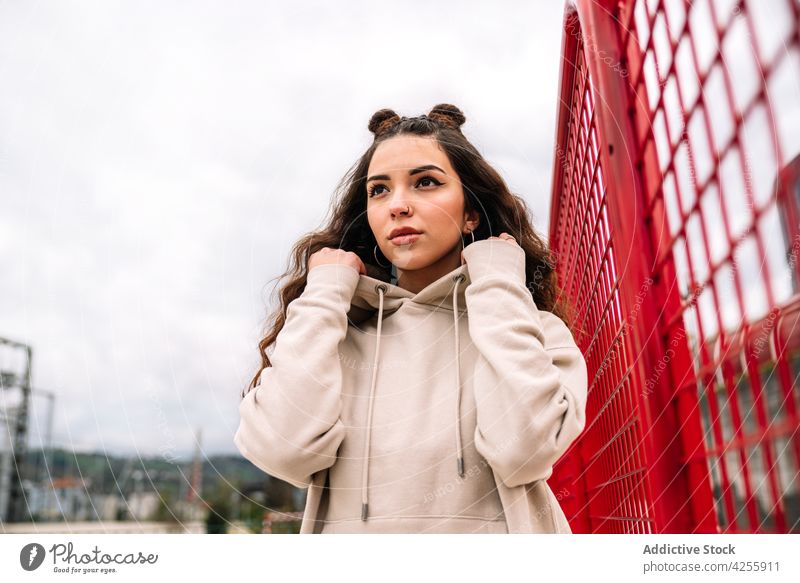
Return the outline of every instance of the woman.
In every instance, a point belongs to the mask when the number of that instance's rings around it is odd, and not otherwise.
[[[584,428],[587,390],[587,366],[566,323],[547,249],[531,226],[524,201],[514,194],[459,130],[466,118],[456,106],[440,103],[426,115],[408,119],[383,108],[368,123],[375,140],[351,172],[327,226],[303,238],[294,247],[295,268],[290,271],[273,328],[259,344],[263,362],[240,404],[241,422],[233,440],[244,456],[267,473],[308,491],[301,533],[443,533],[572,532],[547,481],[555,463]]]

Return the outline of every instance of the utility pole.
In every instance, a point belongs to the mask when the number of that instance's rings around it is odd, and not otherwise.
[[[32,348],[26,344],[0,337],[0,346],[9,347],[14,350],[22,351],[25,362],[23,375],[19,376],[12,371],[0,370],[0,378],[2,382],[1,390],[6,391],[13,387],[19,387],[21,394],[21,398],[16,410],[16,414],[10,417],[9,422],[11,433],[11,455],[12,463],[9,469],[10,474],[8,504],[6,514],[8,522],[21,522],[29,518],[24,502],[23,481],[27,475],[26,458],[29,405],[31,392]]]
[[[199,500],[202,495],[202,450],[201,446],[202,438],[202,427],[197,432],[195,452],[194,457],[191,476],[191,486],[187,494],[187,498],[188,502],[192,503],[196,496]]]
[[[48,459],[45,453],[45,449],[52,451],[52,439],[53,421],[55,393],[51,391],[35,388],[31,390],[34,395],[40,394],[46,397],[49,401],[49,405],[47,423],[47,432],[44,440],[42,444],[42,465],[40,465],[37,457],[37,465],[34,474],[37,484],[40,484],[43,480],[42,472],[48,468]]]

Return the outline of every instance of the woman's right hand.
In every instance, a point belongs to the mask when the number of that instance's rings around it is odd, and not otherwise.
[[[308,266],[309,271],[315,267],[326,264],[341,264],[348,265],[357,270],[360,275],[366,275],[366,269],[361,259],[354,252],[346,251],[341,249],[328,247],[324,247],[314,253],[309,257]]]

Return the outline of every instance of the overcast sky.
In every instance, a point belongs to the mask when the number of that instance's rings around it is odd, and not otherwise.
[[[184,455],[193,451],[195,429],[202,428],[202,448],[207,455],[238,452],[231,440],[238,424],[239,395],[259,364],[257,346],[270,305],[271,280],[285,271],[289,249],[299,236],[318,227],[326,214],[335,186],[372,140],[366,124],[375,111],[386,106],[403,115],[419,115],[441,101],[458,105],[468,118],[462,130],[532,208],[537,229],[547,235],[563,1],[375,2],[347,0],[336,2],[13,2],[0,3],[0,245],[2,252],[0,335],[33,348],[33,386],[56,393],[52,439],[56,446],[115,454]],[[34,398],[30,445],[39,446],[46,432],[47,400]],[[19,371],[18,353],[0,346],[0,368]]]

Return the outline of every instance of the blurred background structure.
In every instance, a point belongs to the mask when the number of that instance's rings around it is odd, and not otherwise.
[[[137,457],[120,457],[101,452],[81,453],[53,447],[50,441],[55,393],[31,387],[31,372],[33,350],[30,346],[4,338],[0,338],[0,498],[0,533],[94,533],[223,533],[298,532],[302,513],[295,510],[304,506],[304,492],[268,476],[238,456],[219,456],[206,460],[202,452],[202,430],[197,430],[194,456],[188,460],[171,459],[167,456]],[[39,394],[48,399],[49,409],[46,446],[35,450],[28,447],[28,420],[32,396]]]

